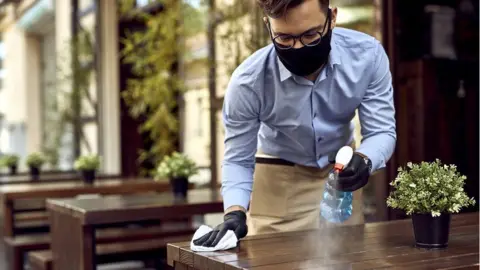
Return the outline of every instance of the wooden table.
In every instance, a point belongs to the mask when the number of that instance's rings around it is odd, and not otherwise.
[[[175,199],[170,192],[152,195],[107,196],[102,198],[84,199],[69,199],[65,200],[51,199],[47,200],[47,207],[50,213],[51,221],[51,233],[52,241],[51,248],[54,258],[54,269],[85,270],[95,270],[95,228],[99,226],[113,225],[119,223],[142,221],[147,221],[153,219],[162,220],[178,218],[214,213],[223,212],[223,204],[221,196],[218,191],[214,192],[208,189],[195,189],[189,191],[186,201]]]
[[[415,248],[411,219],[378,223],[371,223],[364,225],[330,227],[314,231],[292,232],[251,236],[241,240],[239,246],[231,250],[214,252],[194,252],[190,250],[188,242],[169,244],[167,248],[168,263],[176,269],[223,270],[243,269],[262,270],[321,269],[404,269],[479,269],[479,240],[478,213],[455,215],[452,218],[449,246],[446,250],[429,251]]]
[[[42,170],[42,174],[54,175],[59,174],[71,174],[76,172],[76,171],[71,169],[69,170],[50,170],[46,169],[48,170]],[[4,169],[0,170],[0,177],[11,176],[9,170],[9,168],[2,168]],[[17,171],[17,173],[13,176],[28,176],[30,173],[28,169],[24,170]]]
[[[93,184],[86,184],[81,181],[69,181],[53,183],[17,184],[0,186],[0,200],[3,210],[3,223],[4,236],[12,236],[14,233],[14,201],[20,199],[34,199],[61,198],[72,197],[84,194],[130,194],[140,192],[163,192],[170,189],[169,184],[164,182],[158,182],[148,179],[104,179],[106,180],[97,181]]]
[[[82,181],[78,173],[74,172],[69,172],[67,173],[56,173],[52,174],[50,173],[40,174],[38,180],[35,180],[30,177],[30,175],[24,175],[4,176],[0,176],[0,185],[15,184],[30,184],[47,183],[53,183],[65,181]],[[111,179],[117,179],[121,176],[117,175],[100,174],[96,176],[96,180]]]

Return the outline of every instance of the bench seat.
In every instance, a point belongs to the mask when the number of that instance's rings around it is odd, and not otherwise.
[[[99,229],[96,231],[97,243],[109,243],[126,242],[143,240],[147,240],[153,238],[172,237],[176,236],[191,235],[195,232],[196,228],[192,225],[188,223],[176,223],[167,223],[157,226],[146,227],[118,228]],[[44,234],[37,234],[23,235],[12,237],[5,237],[4,240],[8,265],[14,270],[19,270],[23,269],[24,256],[27,252],[43,250],[49,249],[51,240],[49,234],[42,233]]]
[[[97,260],[98,263],[103,263],[114,262],[136,259],[139,257],[128,256],[132,254],[141,254],[146,252],[151,259],[161,259],[158,251],[166,248],[167,243],[175,242],[190,241],[192,234],[188,235],[165,237],[161,238],[140,240],[121,243],[109,243],[97,244],[96,248]],[[35,251],[28,253],[28,263],[32,270],[53,270],[53,255],[51,250],[43,250],[41,251]],[[148,256],[142,255],[144,259]]]
[[[32,211],[30,212],[22,212],[14,214],[14,235],[27,234],[47,233],[49,228],[48,212],[44,211]]]

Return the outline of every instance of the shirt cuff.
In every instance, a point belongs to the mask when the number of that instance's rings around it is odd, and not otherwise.
[[[241,206],[247,210],[249,205],[251,193],[250,191],[238,188],[231,188],[223,191],[223,197],[224,211],[226,210],[230,207],[236,205]]]
[[[379,136],[374,136],[364,140],[358,149],[355,150],[355,152],[358,152],[368,157],[372,163],[371,173],[383,168],[386,166],[386,162],[390,157],[394,147],[395,143],[394,139],[388,135],[383,135]]]
[[[358,152],[364,155],[369,158],[372,164],[372,165],[370,173],[371,174],[377,170],[382,168],[385,166],[384,164],[378,156],[377,152],[375,150],[371,149],[363,148],[359,148],[359,149],[355,151]]]

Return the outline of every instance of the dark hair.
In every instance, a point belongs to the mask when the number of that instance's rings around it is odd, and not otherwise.
[[[295,7],[303,3],[306,0],[257,0],[257,2],[261,8],[262,8],[266,15],[273,18],[277,18],[282,17],[286,14],[287,10]],[[323,11],[327,12],[328,10],[330,0],[318,0],[320,6]]]

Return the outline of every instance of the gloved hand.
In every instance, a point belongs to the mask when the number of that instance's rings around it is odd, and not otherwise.
[[[212,231],[192,242],[197,246],[212,247],[216,246],[218,243],[224,236],[228,230],[233,230],[238,240],[246,236],[248,232],[248,228],[246,222],[246,215],[243,211],[237,210],[228,213],[224,215],[224,222],[215,227]]]
[[[347,192],[352,192],[361,188],[367,184],[370,174],[372,164],[369,158],[359,153],[355,152],[352,157],[350,161],[339,174],[337,179],[329,179],[328,184],[334,188],[340,191]],[[335,164],[336,152],[329,155],[329,163]]]

